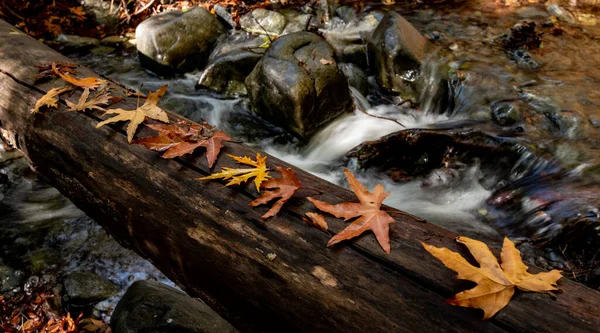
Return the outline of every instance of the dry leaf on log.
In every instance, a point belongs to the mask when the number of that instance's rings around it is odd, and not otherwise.
[[[327,231],[328,227],[327,223],[322,215],[321,215],[317,213],[309,212],[305,214],[308,218],[302,217],[303,221],[308,224],[313,226],[323,231]]]
[[[257,152],[256,161],[247,156],[241,157],[231,155],[227,155],[239,163],[255,166],[252,168],[248,168],[240,169],[223,167],[221,172],[197,179],[198,180],[202,180],[219,179],[230,180],[225,186],[238,185],[254,177],[254,181],[257,191],[260,192],[260,187],[263,182],[270,178],[266,164],[267,155],[263,157]]]
[[[32,113],[39,113],[41,107],[56,108],[58,107],[58,99],[55,97],[71,89],[70,87],[64,87],[60,88],[54,88],[47,92],[46,94],[36,101],[35,107],[29,111]]]
[[[93,90],[101,85],[106,84],[108,81],[92,77],[84,78],[80,79],[75,77],[73,77],[68,74],[64,74],[60,72],[57,68],[57,64],[53,62],[52,68],[57,75],[67,82],[76,86],[83,88],[89,88]]]
[[[491,318],[509,303],[515,291],[515,287],[525,291],[553,294],[550,292],[558,290],[555,286],[558,280],[562,277],[560,271],[556,270],[535,274],[531,274],[527,272],[528,267],[522,262],[520,252],[509,239],[505,237],[501,255],[501,265],[485,243],[461,236],[456,239],[459,243],[466,245],[472,255],[478,263],[480,267],[473,266],[459,254],[446,248],[440,248],[423,243],[424,248],[448,267],[458,273],[457,278],[477,283],[476,287],[459,293],[446,302],[453,305],[483,309],[485,319]]]
[[[134,110],[125,110],[120,108],[116,109],[110,109],[105,112],[105,114],[117,114],[117,115],[101,122],[96,125],[96,129],[104,125],[110,123],[122,121],[131,121],[127,128],[127,139],[130,144],[138,127],[145,119],[147,117],[167,123],[169,122],[167,113],[157,106],[158,102],[166,92],[168,86],[164,85],[155,92],[149,92],[148,97],[143,105]]]
[[[380,209],[382,202],[390,193],[384,191],[383,185],[379,184],[374,188],[373,193],[369,192],[356,178],[347,168],[344,172],[352,190],[353,190],[360,202],[359,203],[347,202],[335,205],[320,201],[310,197],[306,198],[313,203],[319,210],[329,213],[339,218],[343,218],[347,221],[352,218],[359,217],[343,230],[330,239],[328,246],[333,245],[341,241],[351,239],[358,236],[368,230],[372,230],[381,246],[387,253],[391,252],[389,232],[389,224],[394,223],[394,219],[387,213]]]
[[[276,167],[276,170],[284,177],[271,179],[263,183],[261,187],[269,190],[264,193],[258,198],[251,202],[249,206],[254,207],[267,203],[277,198],[281,198],[271,207],[271,209],[260,218],[265,219],[276,215],[280,210],[284,203],[288,201],[301,186],[296,174],[289,168]]]
[[[67,100],[66,102],[69,108],[67,111],[82,111],[95,109],[97,110],[104,111],[106,110],[98,105],[108,105],[111,101],[111,97],[105,90],[101,91],[92,98],[88,100],[90,92],[90,88],[85,88],[77,104],[71,102]]]

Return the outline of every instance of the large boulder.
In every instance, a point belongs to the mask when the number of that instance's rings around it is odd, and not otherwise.
[[[352,102],[346,78],[336,65],[333,48],[325,41],[315,34],[307,32],[298,32],[281,37],[274,41],[266,53],[245,81],[254,110],[267,120],[286,129],[302,138],[308,138],[320,128],[341,114],[351,110]]]
[[[374,31],[369,41],[369,51],[371,55],[372,62],[376,70],[376,76],[379,83],[383,88],[391,92],[399,94],[403,97],[411,98],[415,97],[413,85],[417,80],[419,76],[421,66],[431,46],[425,38],[421,35],[419,31],[400,15],[394,12],[388,12]]]
[[[80,3],[83,4],[87,12],[91,12],[94,16],[97,24],[104,26],[103,32],[104,31],[111,33],[117,31],[119,23],[119,13],[118,6],[113,5],[110,1],[100,0],[81,0]]]
[[[209,63],[199,80],[196,88],[206,88],[222,94],[224,97],[235,97],[248,95],[244,82],[245,78],[250,74],[266,50],[260,47],[265,42],[262,37],[247,38],[246,33],[242,34],[235,34],[229,37],[220,44],[213,52],[210,57]]]
[[[136,38],[137,48],[142,64],[154,71],[160,73],[168,73],[173,71],[184,72],[199,68],[205,65],[213,48],[221,37],[225,35],[226,31],[222,24],[208,11],[200,7],[195,7],[185,12],[181,11],[173,11],[154,16],[141,23],[136,30]]]
[[[233,333],[238,331],[205,304],[192,298],[180,291],[157,282],[149,281],[137,281],[131,285],[117,306],[111,317],[111,325],[115,333]]]

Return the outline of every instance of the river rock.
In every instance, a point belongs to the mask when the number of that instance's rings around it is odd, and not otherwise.
[[[95,38],[78,36],[76,35],[71,35],[61,34],[56,37],[56,42],[63,44],[67,46],[75,48],[79,48],[94,47],[100,45],[100,40]]]
[[[20,271],[16,271],[9,266],[5,265],[1,262],[1,258],[0,257],[0,293],[3,293],[21,286],[22,274]]]
[[[207,67],[200,78],[196,88],[207,88],[222,94],[226,97],[246,96],[247,92],[244,82],[246,78],[252,71],[266,50],[260,47],[264,42],[263,37],[247,38],[246,34],[235,34],[225,40],[215,50],[211,56]]]
[[[181,11],[172,11],[154,16],[139,24],[136,30],[136,45],[142,64],[155,72],[164,73],[174,70],[179,72],[183,72],[204,66],[213,48],[226,31],[222,24],[208,11],[200,7],[195,7],[185,12]]]
[[[274,11],[259,8],[242,16],[239,21],[241,28],[249,32],[257,34],[280,35],[284,30],[287,23],[285,16]]]
[[[336,56],[340,61],[357,64],[362,68],[368,68],[367,43],[368,39],[380,22],[380,18],[376,14],[371,12],[363,15],[333,29],[326,29],[321,31],[326,40],[333,46],[336,51]]]
[[[264,118],[286,129],[300,137],[307,138],[313,134],[321,127],[343,113],[351,110],[352,103],[346,78],[336,65],[333,48],[325,41],[315,34],[307,32],[298,32],[281,37],[273,42],[263,58],[259,62],[245,81],[254,110]]]
[[[348,80],[348,84],[358,90],[363,96],[367,96],[369,86],[367,74],[358,66],[350,63],[339,63],[338,66]]]
[[[391,92],[399,94],[404,97],[413,97],[413,92],[412,84],[418,79],[422,63],[428,52],[430,45],[417,29],[412,26],[408,21],[398,14],[394,12],[388,12],[373,33],[369,41],[369,51],[375,67],[377,80],[382,87]]]
[[[287,23],[283,32],[282,33],[283,35],[287,34],[301,31],[305,31],[309,24],[313,16],[309,14],[302,14],[295,10],[289,9],[281,12],[286,18]]]
[[[97,24],[100,25],[104,25],[106,28],[102,31],[113,32],[117,30],[119,23],[119,14],[118,5],[111,5],[111,1],[99,0],[81,0],[80,3],[83,4],[87,12],[91,12],[94,16]]]
[[[71,303],[80,305],[94,303],[110,298],[116,293],[116,288],[113,283],[91,272],[74,272],[67,276],[64,281],[64,286],[65,292],[68,296]]]
[[[111,318],[111,323],[114,333],[233,333],[238,331],[205,304],[175,289],[154,281],[136,281],[127,291],[117,306]]]
[[[232,28],[236,28],[237,24],[235,20],[233,19],[233,15],[223,6],[219,4],[215,4],[213,8],[216,15],[220,20],[228,25]]]

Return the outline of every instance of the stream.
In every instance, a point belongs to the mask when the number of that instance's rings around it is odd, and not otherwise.
[[[435,5],[398,5],[398,11],[435,45],[440,52],[424,66],[424,73],[434,85],[439,81],[437,67],[448,66],[455,84],[453,112],[436,113],[432,94],[419,96],[419,107],[399,103],[396,98],[379,92],[374,77],[369,77],[370,93],[365,97],[353,89],[356,111],[340,117],[324,127],[307,142],[301,142],[280,128],[265,121],[249,110],[248,101],[243,98],[226,98],[195,87],[202,73],[198,71],[170,78],[156,76],[141,67],[134,50],[124,49],[108,54],[67,52],[75,61],[132,89],[149,91],[168,83],[168,92],[159,105],[195,121],[205,120],[233,137],[334,183],[346,186],[343,169],[351,168],[369,189],[381,182],[391,194],[384,203],[422,218],[455,232],[498,246],[505,235],[520,241],[527,262],[546,268],[561,268],[574,278],[595,288],[600,288],[600,217],[598,212],[600,127],[600,25],[565,25],[560,32],[542,25],[551,18],[542,3],[511,7],[497,5],[492,1],[446,2]],[[135,280],[152,278],[173,285],[148,262],[120,246],[96,224],[29,168],[25,158],[5,146],[0,146],[0,272],[2,292],[21,286],[27,276],[48,274],[59,278],[74,271],[90,271],[113,282],[119,291],[114,297],[95,306],[97,317],[108,316],[125,289]],[[474,139],[457,143],[457,150],[483,147],[482,152],[465,159],[467,152],[443,167],[427,164],[438,157],[411,150],[416,162],[425,167],[405,178],[407,171],[396,165],[395,173],[377,166],[370,166],[347,154],[362,144],[402,130],[414,129],[419,136],[424,129],[437,141],[440,130],[450,130],[452,138],[463,128],[486,133],[500,141],[507,162],[498,162],[497,150],[486,148]],[[500,43],[514,25],[525,20],[535,22],[542,33],[542,48],[534,53],[506,52]],[[490,125],[507,112],[518,112],[522,121],[516,126],[494,127]],[[324,31],[344,33],[343,25],[331,25]],[[560,231],[570,225],[576,225],[567,237]],[[397,178],[398,168],[402,169],[402,180]],[[579,244],[566,248],[571,240]],[[380,117],[395,118],[399,123]]]

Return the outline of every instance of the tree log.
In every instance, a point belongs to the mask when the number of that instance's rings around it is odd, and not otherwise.
[[[425,251],[420,242],[447,247],[468,256],[465,249],[454,243],[455,234],[429,223],[415,221],[385,207],[397,221],[391,225],[392,252],[389,256],[379,246],[371,233],[327,249],[327,240],[345,226],[344,221],[328,216],[329,233],[307,226],[301,219],[304,213],[316,210],[304,197],[310,195],[327,202],[356,201],[352,192],[320,179],[271,156],[268,164],[293,168],[304,186],[322,191],[321,195],[306,191],[291,199],[277,216],[266,221],[259,218],[269,207],[250,208],[247,204],[259,195],[252,186],[224,187],[222,182],[193,180],[233,163],[224,153],[250,157],[263,152],[240,143],[226,143],[215,167],[209,169],[202,154],[167,161],[141,145],[128,145],[122,124],[93,128],[102,118],[101,112],[67,112],[62,99],[59,109],[31,115],[29,111],[40,97],[51,88],[65,85],[60,78],[36,85],[37,65],[54,61],[64,62],[68,59],[0,20],[0,126],[14,134],[18,146],[42,175],[83,211],[103,226],[122,244],[146,258],[191,295],[199,297],[240,330],[248,332],[593,332],[600,327],[600,292],[563,278],[558,285],[564,292],[555,299],[543,294],[517,293],[510,304],[491,320],[483,321],[481,311],[446,305],[444,300],[472,285],[454,278],[455,274]],[[135,109],[137,98],[125,97],[115,107]],[[77,67],[77,77],[99,76],[87,68]],[[152,131],[142,124],[138,136],[149,135]],[[124,90],[116,83],[110,82],[114,94]],[[78,92],[64,98],[77,102]],[[272,253],[278,255],[274,261],[266,256]],[[169,112],[171,120],[182,118]]]

